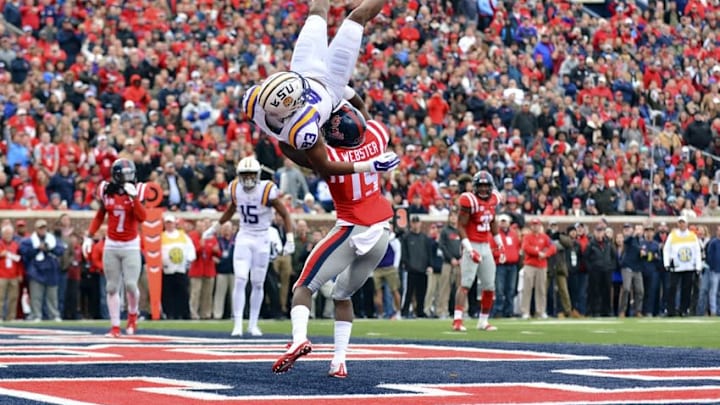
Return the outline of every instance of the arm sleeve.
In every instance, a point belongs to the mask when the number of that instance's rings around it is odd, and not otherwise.
[[[671,255],[672,251],[671,244],[672,233],[670,233],[667,238],[663,246],[662,252],[663,254],[663,264],[666,269],[670,266]]]
[[[397,269],[399,269],[401,260],[402,258],[402,252],[401,243],[399,239],[395,238],[389,242],[395,254],[394,257],[393,266]]]

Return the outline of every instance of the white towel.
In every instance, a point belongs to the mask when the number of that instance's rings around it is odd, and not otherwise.
[[[46,233],[44,241],[46,245],[48,252],[54,249],[56,245],[56,240],[53,234]],[[36,232],[31,235],[31,240],[32,244],[35,249],[39,248],[41,242]],[[40,251],[36,256],[36,261],[42,261],[46,258],[44,252]]]
[[[389,224],[385,222],[372,225],[365,231],[351,237],[350,238],[350,245],[355,248],[357,256],[361,256],[367,253],[376,245],[378,241],[389,228]]]

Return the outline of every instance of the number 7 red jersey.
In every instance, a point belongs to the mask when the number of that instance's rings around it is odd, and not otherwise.
[[[140,248],[139,229],[139,225],[142,220],[135,215],[133,200],[127,194],[120,194],[108,195],[106,191],[109,183],[103,180],[99,185],[97,197],[102,202],[108,217],[106,249],[113,249]],[[144,185],[138,185],[139,195],[144,191]]]
[[[384,197],[380,188],[378,173],[356,173],[351,175],[331,176],[326,180],[337,212],[337,219],[358,225],[369,226],[388,220],[394,215],[390,202]],[[373,120],[368,120],[363,144],[353,149],[334,148],[326,145],[329,161],[352,162],[365,161],[383,154],[386,150],[389,139],[388,131],[380,122]]]
[[[469,213],[470,217],[465,229],[468,238],[471,242],[482,243],[490,243],[493,237],[491,230],[491,225],[495,218],[495,211],[500,199],[496,191],[494,189],[487,200],[480,199],[473,192],[465,192],[459,197],[458,202],[462,210]]]

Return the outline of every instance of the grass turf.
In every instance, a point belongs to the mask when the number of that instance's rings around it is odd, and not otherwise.
[[[463,333],[451,331],[451,320],[423,319],[397,321],[360,319],[355,321],[353,328],[353,337],[411,340],[482,341],[522,342],[531,343],[568,343],[657,346],[720,349],[720,318],[655,318],[633,319],[596,318],[577,320],[538,320],[500,319],[492,321],[499,329],[493,332],[481,332],[474,329],[475,320],[465,320],[468,331]],[[138,325],[140,330],[183,330],[221,332],[229,333],[232,329],[232,322],[227,321],[143,321]],[[96,327],[101,328],[109,326],[107,321],[72,321],[59,324],[54,322],[11,324],[7,326],[48,327]],[[265,334],[290,336],[291,327],[290,321],[260,321],[259,325]],[[310,320],[308,336],[332,336],[333,320]]]

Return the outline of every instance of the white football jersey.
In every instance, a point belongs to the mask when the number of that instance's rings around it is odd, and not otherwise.
[[[288,144],[298,150],[309,149],[317,142],[321,126],[329,119],[333,108],[331,96],[323,85],[314,80],[307,80],[310,88],[307,103],[296,111],[285,123],[279,132],[272,130],[267,123],[265,117],[265,112],[257,102],[260,91],[260,86],[256,85],[247,90],[243,98],[242,108],[249,118],[265,132]]]
[[[278,196],[279,192],[277,187],[272,181],[262,180],[251,191],[246,191],[236,178],[228,185],[228,190],[237,211],[240,215],[239,225],[240,225],[239,233],[262,233],[266,236],[268,228],[272,225],[273,213],[271,204]]]

